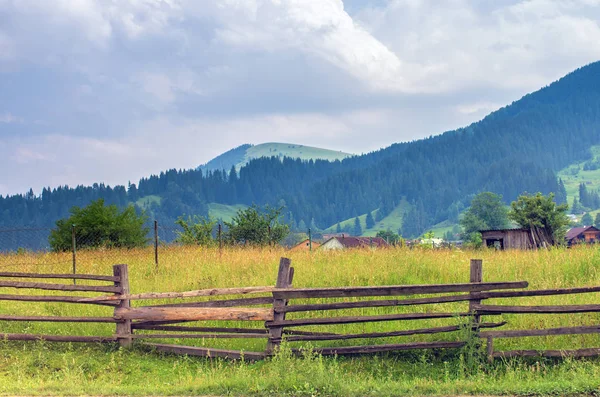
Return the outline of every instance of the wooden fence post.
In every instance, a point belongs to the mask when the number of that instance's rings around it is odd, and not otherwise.
[[[154,251],[155,261],[155,265],[158,269],[159,260],[158,253],[158,244],[159,240],[158,231],[158,222],[156,219],[154,222]]]
[[[280,261],[277,279],[275,287],[278,288],[288,288],[292,285],[294,270],[291,266],[291,260],[287,258],[281,258]],[[272,355],[280,345],[284,327],[280,326],[269,328],[269,335],[266,350],[266,355]],[[274,321],[280,321],[285,320],[285,313],[280,310],[287,305],[287,300],[283,299],[273,299]]]
[[[113,276],[119,277],[119,281],[114,282],[115,287],[120,288],[120,292],[115,293],[118,295],[130,293],[128,274],[128,268],[126,264],[113,265]],[[116,324],[116,337],[121,347],[129,347],[132,343],[132,331],[131,320],[122,320]],[[120,301],[119,305],[115,306],[115,316],[118,309],[130,307],[130,299],[124,299]]]
[[[72,225],[71,231],[72,243],[72,270],[73,274],[77,274],[76,267],[76,236],[75,225]],[[76,280],[74,277],[73,282],[73,284],[76,285]]]
[[[479,283],[483,282],[482,267],[482,259],[471,259],[470,264],[470,283]],[[476,327],[476,331],[479,332],[480,315],[475,312],[474,305],[481,304],[481,299],[473,299],[469,301],[469,312],[473,315],[474,325]],[[473,296],[473,293],[469,294]]]

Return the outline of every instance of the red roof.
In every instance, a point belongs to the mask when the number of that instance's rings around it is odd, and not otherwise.
[[[600,230],[593,226],[585,226],[583,227],[579,227],[573,228],[568,231],[566,235],[566,239],[569,240],[576,238],[586,231],[593,231],[600,232]]]

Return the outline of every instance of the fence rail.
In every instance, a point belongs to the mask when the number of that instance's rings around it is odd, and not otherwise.
[[[510,325],[507,321],[483,322],[481,317],[508,314],[563,314],[600,312],[600,304],[570,305],[491,305],[482,302],[491,299],[576,294],[600,292],[599,286],[540,290],[523,290],[529,286],[527,281],[483,282],[482,262],[478,260],[471,260],[469,283],[421,285],[370,286],[323,288],[292,288],[294,270],[289,259],[281,258],[275,286],[219,288],[180,292],[154,292],[130,293],[127,265],[114,265],[112,275],[0,272],[0,278],[19,279],[74,279],[107,282],[111,285],[77,285],[21,281],[0,281],[0,288],[64,291],[76,293],[110,293],[102,296],[72,296],[0,294],[0,299],[34,303],[49,302],[113,306],[113,315],[104,317],[68,316],[37,316],[25,314],[0,314],[0,321],[28,322],[32,321],[49,322],[108,323],[117,325],[112,336],[76,336],[11,333],[0,334],[6,340],[28,341],[117,343],[128,347],[135,340],[177,339],[264,339],[267,345],[261,353],[147,342],[143,344],[159,351],[211,357],[244,358],[250,360],[261,359],[275,354],[283,340],[294,343],[390,338],[419,335],[438,335],[466,330],[486,342],[487,358],[527,356],[563,356],[586,357],[600,354],[600,348],[591,348],[562,351],[554,350],[520,350],[500,351],[494,350],[494,339],[566,335],[599,334],[600,325],[579,326],[516,330],[497,329]],[[351,355],[419,349],[454,349],[464,347],[467,341],[438,340],[372,345],[318,347],[313,350],[321,354]],[[328,326],[344,324],[371,323],[437,319],[455,319],[459,324],[377,332],[345,333],[326,332]],[[331,311],[381,307],[411,307],[411,312],[372,315],[339,316],[324,314]],[[162,299],[204,298],[229,295],[231,299],[180,302],[132,307],[132,302]],[[443,311],[417,310],[425,305],[454,303],[469,302],[469,311]],[[229,322],[264,322],[264,328],[228,326]],[[223,321],[223,327],[186,325],[186,322]],[[297,330],[303,326],[325,327],[323,332]],[[304,313],[302,318],[286,318],[289,313]],[[371,299],[385,296],[405,296],[401,299]],[[346,298],[362,300],[326,302]],[[421,297],[413,295],[455,294]],[[258,297],[243,297],[248,294],[262,294]],[[466,326],[461,318],[470,320]],[[302,348],[292,348],[298,354]]]

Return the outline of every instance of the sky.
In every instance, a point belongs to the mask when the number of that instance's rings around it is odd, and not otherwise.
[[[600,57],[600,0],[73,0],[0,0],[0,195],[22,193],[31,188],[38,194],[44,186],[90,184],[97,182],[122,185],[170,168],[193,168],[234,147],[245,143],[286,142],[316,146],[359,154],[462,127]]]

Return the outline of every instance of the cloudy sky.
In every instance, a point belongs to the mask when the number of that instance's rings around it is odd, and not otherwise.
[[[600,59],[600,0],[109,0],[0,0],[0,194],[23,192],[32,186],[37,193],[44,186],[88,184],[98,181],[121,185],[167,168],[192,168],[231,148],[244,143],[291,142],[360,153],[462,127],[585,64]]]

